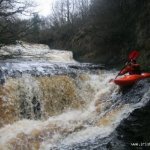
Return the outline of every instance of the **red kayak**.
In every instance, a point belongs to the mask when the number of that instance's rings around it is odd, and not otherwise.
[[[115,84],[119,85],[120,86],[129,86],[134,84],[138,81],[143,79],[150,78],[150,73],[143,73],[140,75],[127,75],[123,77],[113,80]]]

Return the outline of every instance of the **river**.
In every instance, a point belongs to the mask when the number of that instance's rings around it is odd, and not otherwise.
[[[150,92],[150,84],[148,80],[144,80],[139,82],[131,88],[122,93],[117,85],[108,82],[118,73],[114,70],[109,71],[104,69],[103,65],[97,65],[85,63],[80,63],[73,60],[72,52],[64,51],[50,50],[47,46],[41,45],[33,45],[25,43],[23,46],[19,44],[2,48],[1,52],[1,56],[3,59],[0,63],[1,72],[0,101],[0,108],[1,112],[0,123],[0,150],[84,150],[97,150],[95,149],[105,150],[109,149],[120,150],[126,149],[126,143],[123,141],[118,139],[118,135],[124,136],[123,130],[121,133],[116,130],[122,125],[124,120],[130,118],[130,114],[135,110],[144,107],[149,102]]]

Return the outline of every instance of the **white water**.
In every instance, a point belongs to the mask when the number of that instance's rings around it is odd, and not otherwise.
[[[62,50],[50,49],[47,45],[41,44],[33,44],[22,42],[18,42],[18,44],[17,45],[13,45],[5,46],[1,47],[0,52],[0,56],[2,57],[6,57],[8,58],[13,56],[13,58],[21,58],[27,60],[34,60],[38,61],[41,60],[45,60],[49,62],[60,62],[62,63],[67,62],[71,62],[76,63],[76,62],[73,58],[73,53],[70,51]]]
[[[134,100],[134,104],[130,94],[124,97],[120,94],[118,94],[118,87],[112,83],[107,82],[114,77],[115,73],[105,71],[98,74],[100,75],[87,75],[85,82],[77,81],[78,86],[86,90],[81,91],[78,89],[79,94],[87,99],[87,103],[86,107],[81,108],[77,110],[68,110],[60,115],[50,117],[46,120],[37,121],[33,120],[21,120],[13,124],[7,125],[0,129],[0,148],[3,150],[13,150],[18,148],[18,147],[26,150],[30,149],[34,149],[47,150],[56,148],[61,149],[67,149],[67,146],[77,145],[81,143],[85,142],[89,140],[94,142],[96,137],[103,138],[109,136],[115,129],[124,118],[128,117],[131,112],[135,109],[141,107],[145,105],[149,99],[150,93],[149,85],[144,81],[138,84],[144,85],[143,90],[141,94],[143,94],[141,100],[139,101]],[[88,95],[88,88],[92,88],[90,89],[93,90],[93,95]],[[127,96],[128,101],[125,100]],[[35,147],[35,143],[37,144]]]
[[[0,128],[0,150],[41,150],[60,149],[65,150],[69,147],[75,149],[75,146],[89,141],[94,143],[96,138],[104,138],[109,136],[121,122],[121,120],[129,116],[132,111],[145,105],[149,100],[150,94],[149,85],[146,81],[142,81],[135,86],[133,90],[124,95],[118,93],[119,89],[115,84],[107,82],[115,76],[115,72],[104,71],[100,71],[99,74],[81,73],[79,75],[79,70],[72,70],[68,65],[82,66],[74,60],[71,52],[65,51],[52,50],[46,45],[29,44],[24,42],[20,44],[1,47],[0,56],[12,56],[16,59],[12,60],[1,61],[0,65],[3,72],[7,72],[7,77],[13,76],[15,74],[18,80],[10,79],[4,86],[7,94],[1,95],[3,101],[2,105],[7,106],[9,104],[18,108],[20,107],[16,101],[21,100],[24,105],[22,106],[29,108],[24,108],[26,113],[31,113],[30,120],[22,119],[26,114],[22,114],[20,120]],[[50,118],[49,112],[45,112],[44,105],[45,101],[51,101],[51,99],[44,100],[43,96],[44,94],[50,98],[54,96],[53,102],[56,102],[57,107],[59,108],[58,101],[68,96],[70,101],[74,102],[74,100],[79,101],[84,101],[84,106],[74,109],[66,104],[63,112],[59,115],[51,116]],[[78,76],[74,79],[63,77],[51,79],[46,78],[42,78],[42,76],[57,74],[55,71],[59,71],[63,74],[65,69],[65,73],[73,72]],[[48,92],[52,92],[54,87],[58,90],[58,85],[60,85],[60,92],[67,88],[71,88],[71,91],[75,91],[78,96],[69,97],[68,91],[65,91],[67,95],[57,95],[58,99],[53,94]],[[41,106],[39,114],[41,115],[42,120],[32,120],[38,115],[33,112],[32,103],[34,96]],[[31,74],[35,71],[38,75],[42,75],[41,78],[32,77]],[[57,79],[56,82],[61,82],[61,80],[66,79],[66,84],[62,83],[55,83],[54,79]],[[13,86],[20,86],[17,92]],[[21,72],[21,75],[17,76],[17,72]],[[48,88],[47,93],[41,90],[45,90]],[[44,88],[40,84],[45,83]],[[29,72],[29,76],[25,74]],[[24,104],[24,100],[28,103]],[[8,107],[8,109],[12,109],[12,107]],[[42,114],[46,114],[47,118]],[[55,84],[53,85],[49,85],[47,84]],[[54,105],[54,103],[48,103]],[[24,113],[23,109],[21,112]],[[6,118],[7,116],[7,110],[6,113]],[[8,92],[13,92],[12,94]]]

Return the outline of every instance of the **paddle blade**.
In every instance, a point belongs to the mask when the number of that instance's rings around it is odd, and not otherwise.
[[[129,54],[128,59],[130,60],[128,61],[133,60],[134,60],[138,58],[140,54],[138,51],[134,50]]]

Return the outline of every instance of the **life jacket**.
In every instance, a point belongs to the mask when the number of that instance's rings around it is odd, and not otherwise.
[[[140,65],[138,64],[132,64],[134,63],[128,65],[122,70],[121,71],[119,74],[119,75],[123,75],[127,73],[131,74],[129,75],[137,74],[141,74],[140,67]]]

